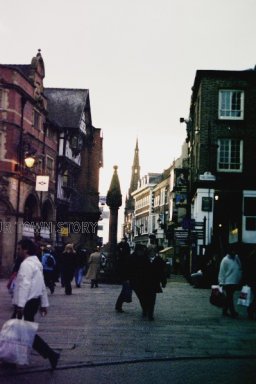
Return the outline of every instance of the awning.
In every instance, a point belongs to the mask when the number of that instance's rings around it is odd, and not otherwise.
[[[165,248],[158,253],[163,254],[165,255],[163,256],[170,257],[174,255],[174,247],[167,247]]]

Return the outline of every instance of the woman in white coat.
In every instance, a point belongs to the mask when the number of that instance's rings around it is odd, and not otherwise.
[[[222,286],[226,294],[226,301],[225,305],[223,309],[223,316],[229,316],[236,318],[239,314],[235,311],[234,302],[234,293],[239,287],[241,280],[242,276],[242,272],[241,263],[239,258],[235,251],[234,247],[230,244],[228,252],[221,262],[218,277],[219,285]],[[230,314],[227,314],[229,310]]]

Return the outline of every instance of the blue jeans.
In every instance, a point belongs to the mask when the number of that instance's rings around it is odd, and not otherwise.
[[[80,286],[81,285],[84,273],[84,269],[85,271],[84,267],[78,267],[77,269],[76,267],[75,274],[75,281],[77,286]]]

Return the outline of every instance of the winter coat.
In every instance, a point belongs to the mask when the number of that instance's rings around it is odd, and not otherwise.
[[[140,290],[151,291],[151,283],[152,285],[151,277],[152,273],[150,260],[149,259],[147,255],[142,253],[137,253],[136,251],[130,256],[129,267],[129,278],[131,286],[135,291]]]
[[[233,258],[231,255],[227,254],[222,260],[220,266],[220,268],[218,278],[219,284],[224,285],[236,285],[240,283],[241,282],[242,274],[241,263],[239,258],[236,254]]]
[[[24,308],[25,304],[31,299],[41,297],[41,307],[48,307],[49,303],[43,275],[43,268],[41,263],[37,256],[33,256],[28,256],[21,264],[19,270],[17,274],[12,303],[17,306]]]
[[[89,279],[93,280],[98,279],[99,274],[100,270],[101,260],[101,256],[100,252],[96,251],[91,254],[89,258],[88,265],[89,265],[88,270],[85,277],[87,279]]]
[[[63,252],[61,256],[60,262],[61,268],[62,273],[65,278],[66,279],[72,281],[74,275],[76,264],[76,253],[70,252]]]
[[[156,293],[161,293],[162,291],[162,286],[163,288],[165,287],[167,283],[166,270],[166,264],[164,260],[159,256],[156,256],[153,260],[151,264],[152,273],[152,283],[153,291]]]

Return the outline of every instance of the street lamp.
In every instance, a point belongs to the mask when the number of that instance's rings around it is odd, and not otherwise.
[[[24,162],[26,167],[28,168],[32,168],[34,166],[35,162],[35,157],[28,153],[25,153],[24,158]]]

